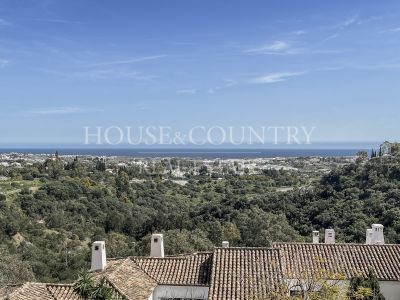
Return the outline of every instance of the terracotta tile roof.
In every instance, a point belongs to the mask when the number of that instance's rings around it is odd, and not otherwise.
[[[158,284],[171,285],[209,286],[210,281],[212,252],[206,252],[204,253],[197,253],[172,257],[157,258],[147,257],[132,257],[124,259],[111,259],[107,261],[107,267],[103,272],[93,273],[94,278],[99,279],[104,276],[115,289],[128,299],[142,300],[147,300],[155,288]]]
[[[74,292],[72,284],[57,284],[37,283],[33,283],[29,282],[22,285],[14,286],[0,289],[0,300],[81,300],[81,297]],[[118,300],[124,300],[129,299],[124,296],[110,284],[109,285],[113,290],[113,299]],[[138,298],[130,298],[133,299],[140,299]]]
[[[160,284],[169,285],[167,284],[176,285],[207,286],[210,284],[211,267],[213,252],[200,252],[202,253],[197,253],[172,257],[156,258],[147,257],[143,258],[134,257],[130,258],[147,274],[154,279]]]
[[[0,289],[0,299],[6,299],[6,295],[7,296],[17,289],[21,287],[21,285],[11,285],[13,286],[8,286],[1,288]]]
[[[69,284],[46,284],[46,287],[54,299],[61,300],[80,300],[81,298],[80,296],[73,291],[73,285]]]
[[[0,299],[9,300],[53,300],[55,299],[47,289],[46,284],[34,283],[25,283],[25,284],[18,286],[13,287],[3,294]]]
[[[240,300],[259,299],[266,298],[271,291],[276,289],[282,284],[282,273],[279,253],[279,249],[263,248],[215,248],[212,267],[211,283],[209,295],[209,300]]]
[[[400,281],[400,245],[325,244],[274,243],[273,248],[215,248],[213,252],[196,253],[171,257],[158,258],[144,257],[131,257],[123,259],[108,259],[106,271],[91,273],[95,280],[106,277],[108,286],[112,288],[115,300],[147,300],[157,285],[201,286],[210,287],[208,300],[256,300],[268,297],[270,292],[279,289],[283,284],[285,278],[297,278],[315,273],[322,270],[332,273],[344,275],[347,279],[357,275],[366,275],[371,267],[380,280]],[[72,285],[62,284],[27,283],[22,285],[0,289],[0,300],[77,300],[81,299],[73,291]]]
[[[281,250],[282,260],[282,264],[285,277],[292,278],[298,278],[305,275],[323,270],[328,272],[342,275],[348,278],[358,275],[366,276],[370,268],[374,270],[379,280],[384,281],[382,280],[400,281],[400,245],[374,245],[352,244],[312,244],[290,243],[276,243],[272,246]]]
[[[127,299],[143,300],[147,300],[157,285],[157,281],[152,278],[147,274],[131,259],[127,258],[128,259],[111,260],[108,262],[106,270],[104,272],[94,273],[94,278],[99,279],[104,276],[115,290],[116,290]]]

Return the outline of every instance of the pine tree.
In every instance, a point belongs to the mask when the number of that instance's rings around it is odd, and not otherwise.
[[[97,160],[96,163],[96,170],[103,172],[106,170],[106,166],[105,159],[101,158]]]

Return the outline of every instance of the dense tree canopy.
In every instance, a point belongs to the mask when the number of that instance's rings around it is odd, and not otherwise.
[[[227,239],[235,246],[267,246],[276,241],[310,241],[311,231],[331,227],[336,229],[338,241],[347,242],[365,242],[365,230],[373,223],[382,223],[385,227],[386,241],[392,243],[400,243],[400,168],[399,159],[395,157],[375,157],[369,160],[363,159],[336,169],[315,181],[306,179],[295,171],[267,170],[258,176],[245,173],[239,176],[228,172],[224,174],[208,174],[207,168],[201,169],[200,175],[186,174],[186,184],[180,184],[156,172],[143,175],[136,166],[122,167],[113,173],[107,171],[104,160],[96,160],[93,165],[84,165],[77,159],[66,164],[59,156],[45,162],[19,168],[0,168],[0,173],[6,173],[19,188],[17,195],[0,197],[0,241],[9,259],[23,261],[20,266],[20,281],[34,276],[41,281],[71,281],[82,270],[87,269],[91,243],[95,240],[106,240],[108,256],[149,255],[149,235],[154,232],[163,232],[165,236],[167,254],[209,250]],[[35,188],[22,188],[18,186],[27,181],[35,183]],[[158,171],[164,167],[162,162],[155,167]],[[285,191],[279,191],[279,187],[293,187]],[[0,261],[0,269],[6,265]],[[19,281],[14,278],[8,282]]]

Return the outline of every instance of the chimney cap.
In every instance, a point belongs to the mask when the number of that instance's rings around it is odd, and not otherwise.
[[[377,244],[381,245],[385,244],[384,237],[384,226],[381,224],[372,224],[372,230],[371,241],[370,239],[371,244]]]
[[[223,241],[222,243],[222,247],[225,248],[229,248],[229,241]]]
[[[96,241],[92,243],[92,247],[95,251],[100,250],[101,250],[100,248],[104,249],[105,247],[105,241]]]
[[[372,224],[372,227],[384,228],[385,227],[381,224]]]
[[[312,240],[313,244],[319,244],[320,232],[316,230],[313,230],[312,233]]]
[[[105,241],[95,241],[94,240],[93,245],[96,244],[104,244],[105,246]]]
[[[157,242],[157,239],[161,239],[162,241],[163,237],[163,234],[152,234],[152,236],[151,236],[154,241]]]

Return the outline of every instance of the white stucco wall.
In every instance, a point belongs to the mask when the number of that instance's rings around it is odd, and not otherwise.
[[[385,298],[387,300],[400,300],[400,282],[392,281],[382,281],[378,282],[380,283],[381,292]]]
[[[202,299],[206,300],[208,297],[209,287],[185,286],[163,285],[158,285],[154,290],[152,296],[149,300],[159,300],[162,298],[171,298]]]
[[[206,300],[208,298],[209,288],[207,287],[185,286],[163,285],[158,285],[154,290],[152,294],[149,298],[149,300],[159,300],[163,298],[171,298],[202,299]],[[400,300],[400,282],[392,281],[380,281],[381,292],[384,296],[386,300]],[[340,281],[340,285],[347,289],[349,281]],[[295,282],[292,280],[287,280],[289,285]]]

